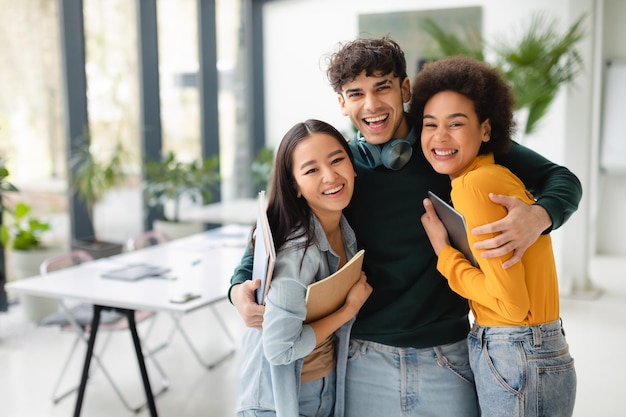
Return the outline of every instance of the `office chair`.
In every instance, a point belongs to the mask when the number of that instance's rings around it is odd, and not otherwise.
[[[127,251],[131,251],[147,247],[156,245],[167,242],[171,239],[169,237],[165,232],[158,230],[150,230],[136,236],[129,238],[126,242],[125,246]]]
[[[59,393],[62,382],[80,341],[87,343],[93,315],[93,306],[86,303],[75,303],[71,305],[67,300],[59,300],[60,310],[45,317],[38,323],[42,325],[58,325],[63,330],[75,332],[76,336],[56,383],[53,393],[53,403],[56,404],[78,389],[77,386],[63,393]],[[102,356],[114,331],[128,330],[128,322],[124,314],[111,309],[102,312],[98,332],[103,332],[107,334],[98,354],[94,353],[93,358],[126,408],[131,411],[136,412],[140,411],[146,404],[136,407],[132,407],[102,362]],[[75,250],[65,254],[47,259],[40,266],[40,274],[43,275],[93,260],[92,256],[83,250]],[[161,366],[152,355],[148,354],[146,356],[151,359],[162,379],[162,389],[155,396],[165,391],[169,386],[169,382]],[[135,311],[136,323],[144,322],[153,317],[155,313],[151,311]],[[154,321],[150,320],[151,322],[145,337],[151,332]]]
[[[181,321],[182,315],[175,313],[171,313],[170,316],[173,321],[174,325],[165,341],[156,347],[148,351],[153,354],[169,346],[176,332],[178,331],[200,364],[207,369],[211,369],[220,363],[225,359],[234,354],[235,350],[234,348],[218,359],[210,363],[206,362],[202,357],[189,336],[182,326]],[[159,230],[151,230],[139,235],[129,238],[126,243],[126,250],[136,250],[164,243],[170,240],[167,234]],[[210,307],[219,324],[232,345],[235,346],[236,342],[225,323],[213,304],[208,307]]]

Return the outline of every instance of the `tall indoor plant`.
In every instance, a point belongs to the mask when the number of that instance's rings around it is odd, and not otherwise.
[[[586,16],[582,16],[577,20],[562,34],[555,29],[558,25],[556,19],[550,18],[543,12],[537,12],[531,15],[528,25],[519,38],[511,39],[506,36],[500,36],[492,44],[486,41],[478,34],[465,34],[462,38],[456,34],[446,30],[431,19],[425,19],[421,27],[435,40],[443,56],[462,54],[487,62],[486,57],[493,57],[490,63],[498,68],[506,80],[510,82],[518,111],[527,117],[520,122],[523,126],[522,133],[529,134],[535,131],[562,86],[570,83],[583,71],[583,61],[576,47],[585,34],[583,23]]]
[[[202,225],[197,223],[191,225],[181,221],[181,204],[184,198],[188,198],[194,203],[206,204],[212,201],[214,192],[220,184],[219,165],[219,160],[217,156],[186,162],[178,161],[175,152],[168,152],[160,161],[151,161],[146,164],[146,179],[144,187],[144,196],[147,206],[153,208],[159,208],[163,216],[154,228],[167,228],[166,233],[172,238],[178,237],[201,230]],[[173,230],[173,228],[186,230],[180,232]]]
[[[127,179],[127,175],[124,169],[124,165],[128,155],[121,142],[117,142],[109,156],[105,157],[95,152],[89,140],[87,143],[80,147],[70,161],[70,169],[72,173],[70,180],[71,187],[85,204],[91,221],[95,228],[94,206],[102,200],[107,192],[116,187],[123,185]],[[115,242],[107,242],[100,239],[96,230],[95,236],[81,237],[73,242],[73,248],[86,250],[95,258],[113,255],[121,252],[123,244]]]
[[[0,227],[3,223],[3,217],[5,210],[5,197],[7,193],[16,192],[19,190],[12,183],[8,181],[9,171],[6,167],[6,160],[0,158]],[[8,298],[4,286],[6,279],[5,257],[4,244],[0,251],[0,312],[4,312],[8,310]]]

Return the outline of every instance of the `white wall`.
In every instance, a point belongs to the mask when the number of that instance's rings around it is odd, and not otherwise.
[[[542,0],[456,0],[388,0],[383,2],[371,0],[289,0],[269,2],[264,9],[266,116],[267,136],[270,143],[277,143],[288,128],[296,122],[313,117],[319,118],[332,123],[341,130],[349,130],[350,121],[339,113],[336,97],[325,76],[325,56],[336,49],[339,42],[351,40],[358,36],[358,14],[368,13],[478,6],[483,6],[483,34],[487,40],[512,28],[520,28],[524,21],[534,10],[541,9],[558,18],[564,29],[569,25],[569,0],[557,0],[546,2]],[[563,163],[563,151],[565,106],[563,98],[559,97],[552,110],[545,120],[543,128],[530,138],[528,145],[538,150],[556,162]]]
[[[588,37],[580,46],[587,72],[577,80],[573,88],[564,89],[556,99],[537,132],[525,139],[524,144],[557,163],[565,165],[578,175],[586,191],[590,183],[590,169],[589,158],[593,132],[592,91],[594,71],[594,0],[473,0],[385,0],[289,0],[269,2],[264,8],[266,119],[267,138],[270,143],[277,144],[286,130],[297,122],[309,118],[318,118],[333,124],[341,130],[349,131],[350,121],[340,114],[336,97],[325,76],[325,56],[336,49],[339,42],[351,40],[358,36],[358,14],[369,13],[481,6],[483,13],[483,36],[488,39],[520,29],[534,11],[543,10],[550,16],[557,18],[562,32],[583,13],[588,13]],[[562,283],[561,288],[567,293],[572,286],[584,286],[587,279],[588,196],[585,192],[580,208],[565,227],[553,233],[554,248]],[[615,0],[606,0],[621,4],[626,2]]]
[[[593,191],[598,198],[597,203],[597,209],[592,218],[592,223],[595,219],[597,236],[595,249],[598,254],[622,257],[626,256],[626,245],[622,239],[626,234],[626,224],[623,214],[626,192],[626,175],[622,173],[617,175],[609,173],[598,177]],[[608,59],[626,58],[626,2],[622,0],[604,0],[604,19],[601,31],[603,40],[601,49],[600,68],[604,72],[604,65]],[[601,88],[605,87],[602,82]]]

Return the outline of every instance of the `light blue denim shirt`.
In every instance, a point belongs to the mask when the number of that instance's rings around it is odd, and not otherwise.
[[[317,242],[306,250],[298,245],[303,243],[304,239],[289,241],[278,251],[273,276],[267,298],[263,326],[263,330],[249,329],[243,337],[237,410],[275,410],[278,417],[291,417],[299,415],[298,395],[303,358],[313,351],[317,342],[312,327],[303,323],[306,315],[305,299],[307,286],[330,275],[338,269],[339,258],[332,250],[317,218],[311,215]],[[337,376],[335,416],[343,416],[344,408],[345,375],[347,360],[350,328],[354,318],[335,332],[335,345],[337,360]],[[347,258],[351,258],[357,251],[355,234],[343,216],[340,221]]]

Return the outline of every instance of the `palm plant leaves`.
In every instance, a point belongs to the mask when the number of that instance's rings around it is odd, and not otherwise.
[[[69,163],[72,173],[71,180],[71,184],[73,188],[77,193],[79,197],[91,210],[94,204],[102,199],[105,193],[117,185],[123,183],[126,178],[126,173],[123,167],[124,161],[126,157],[126,152],[121,143],[117,143],[112,155],[108,161],[97,160],[92,151],[89,142],[79,148]]]
[[[453,34],[447,32],[431,20],[424,20],[423,28],[437,43],[444,56],[461,54],[485,61],[484,57],[490,49],[496,60],[491,64],[499,69],[503,76],[511,85],[517,109],[525,108],[529,111],[523,133],[529,134],[535,131],[539,122],[547,112],[562,85],[571,83],[584,68],[582,58],[575,46],[584,36],[583,22],[586,16],[582,16],[562,35],[556,32],[557,20],[548,18],[543,12],[537,12],[531,16],[528,26],[518,40],[502,38],[491,46],[481,39],[479,43],[466,41]]]
[[[431,18],[425,18],[421,23],[421,28],[435,40],[444,56],[462,55],[471,57],[484,62],[483,47],[484,41],[482,37],[479,33],[466,31],[463,35],[464,40],[452,32],[447,32]]]

